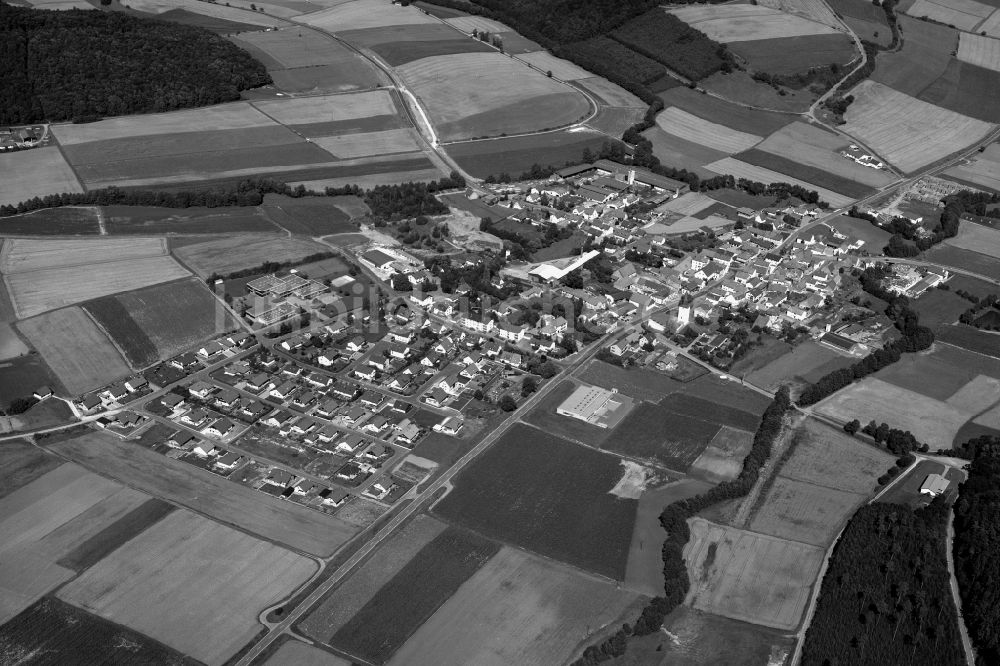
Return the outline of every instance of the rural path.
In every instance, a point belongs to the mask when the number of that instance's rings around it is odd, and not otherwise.
[[[967,666],[974,666],[976,660],[974,647],[970,639],[962,608],[962,601],[955,572],[953,552],[954,530],[954,511],[952,507],[948,515],[946,549],[947,564],[949,573],[951,594],[957,611],[959,628],[963,646],[963,650]]]

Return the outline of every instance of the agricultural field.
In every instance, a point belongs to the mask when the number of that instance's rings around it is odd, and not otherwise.
[[[728,174],[738,178],[743,178],[766,183],[773,183],[782,182],[799,185],[808,189],[817,191],[821,200],[825,201],[835,208],[844,207],[861,196],[848,196],[817,185],[773,170],[748,163],[732,157],[728,157],[707,165],[706,168],[718,174]]]
[[[877,61],[877,66],[872,79],[905,94],[915,97],[920,96],[922,91],[944,74],[952,57],[952,52],[957,48],[958,33],[954,30],[942,25],[917,20],[900,14],[897,19],[905,37],[903,48],[897,52],[879,54]]]
[[[962,30],[971,31],[994,12],[994,7],[971,0],[950,0],[946,3],[939,0],[917,0],[905,11],[910,16],[920,18],[927,18],[936,22],[956,27]]]
[[[667,90],[659,95],[666,107],[674,106],[709,122],[725,126],[738,131],[761,136],[767,136],[795,120],[793,116],[751,109],[690,90],[688,87],[681,86]]]
[[[859,55],[852,39],[845,34],[838,33],[768,38],[750,41],[738,41],[728,44],[731,51],[748,62],[755,71],[768,73],[774,75],[793,75],[817,67],[826,67],[832,64],[845,65],[851,62]]]
[[[863,40],[877,44],[884,48],[891,45],[892,37],[888,21],[882,9],[862,0],[831,0],[829,4],[842,18],[849,28]]]
[[[689,192],[669,201],[662,206],[662,210],[683,215],[693,215],[702,211],[716,204],[714,200],[698,192]]]
[[[127,5],[132,9],[151,14],[161,14],[180,9],[187,10],[196,15],[240,23],[266,27],[286,25],[281,19],[233,7],[212,3],[204,3],[199,0],[128,0]]]
[[[994,229],[979,224],[964,222],[960,226],[958,235],[945,241],[949,245],[962,249],[979,253],[995,258],[1000,258],[1000,230]]]
[[[940,265],[954,267],[978,275],[1000,281],[1000,267],[995,258],[981,253],[965,250],[943,243],[934,247],[926,253],[927,260]]]
[[[722,427],[702,453],[694,462],[689,469],[689,474],[715,482],[721,482],[735,479],[742,469],[745,456],[749,452],[753,439],[753,433],[743,430],[727,427]]]
[[[357,231],[357,226],[350,222],[353,212],[368,211],[367,206],[355,197],[315,197],[292,198],[274,194],[266,194],[261,211],[286,230],[293,234],[313,237]]]
[[[997,344],[997,335],[994,333],[982,331],[966,326],[957,325],[955,326],[942,326],[936,331],[937,339],[946,343],[987,356],[1000,357],[1000,348]]]
[[[109,338],[80,307],[70,307],[21,321],[17,325],[18,329],[45,360],[70,395],[76,396],[129,375],[131,370]]]
[[[453,665],[497,663],[543,666],[565,662],[587,630],[617,622],[636,600],[635,595],[617,589],[610,583],[582,575],[563,566],[510,547],[505,547],[456,591],[410,638],[389,662],[391,666],[433,662],[442,666]]]
[[[436,505],[435,512],[446,519],[478,531],[483,534],[571,564],[617,580],[623,580],[637,505],[636,500],[620,499],[609,493],[623,474],[617,457],[567,442],[553,435],[520,424],[513,427],[495,444],[456,477],[455,489]]]
[[[656,116],[656,124],[662,131],[688,141],[698,142],[711,149],[730,154],[746,150],[760,142],[763,137],[730,129],[726,126],[706,121],[677,107],[669,107]]]
[[[278,499],[178,461],[103,433],[89,432],[79,436],[45,444],[47,449],[88,467],[101,469],[104,474],[123,481],[152,495],[180,504],[225,524],[230,524],[262,537],[314,555],[329,556],[357,532],[358,528],[335,517]]]
[[[837,177],[857,182],[870,187],[882,187],[897,180],[891,173],[862,166],[840,155],[839,150],[847,148],[845,139],[829,131],[801,122],[794,122],[768,137],[761,143],[756,146],[756,150],[761,151],[785,158],[791,162],[825,172]]]
[[[562,167],[567,163],[579,163],[584,150],[598,151],[609,138],[598,131],[578,130],[546,133],[539,135],[454,143],[444,147],[449,155],[466,171],[477,178],[508,173],[513,177],[531,169],[533,165]]]
[[[361,56],[329,37],[317,31],[298,26],[265,32],[248,32],[237,35],[231,39],[247,50],[265,64],[277,87],[289,92],[340,92],[377,87],[381,82],[379,71]]]
[[[1000,193],[1000,146],[994,143],[989,145],[984,152],[976,154],[970,160],[947,170],[942,174],[946,177],[961,182],[995,191]]]
[[[716,73],[701,81],[700,86],[712,95],[744,105],[783,112],[788,120],[795,120],[797,115],[806,112],[819,96],[808,87],[800,89],[786,87],[778,89],[761,81],[755,80],[748,71],[737,70],[729,74]]]
[[[921,324],[935,329],[942,324],[951,324],[957,322],[960,315],[968,309],[971,304],[951,291],[947,290],[934,289],[925,293],[912,303],[912,308],[920,317]]]
[[[677,414],[692,416],[698,418],[704,418],[710,415],[712,420],[722,425],[749,431],[755,431],[759,423],[758,415],[740,409],[731,404],[722,396],[716,395],[710,399],[693,395],[690,391],[672,393],[659,403],[659,406]]]
[[[62,560],[82,542],[95,535],[141,504],[147,496],[71,464],[63,464],[10,493],[0,501],[0,527],[5,537],[0,549],[0,587],[4,590],[0,603],[0,623],[7,621],[28,607],[49,591],[73,577],[76,571]]]
[[[41,663],[96,663],[163,664],[169,666],[198,666],[198,662],[139,633],[117,625],[65,603],[54,597],[45,597],[0,628],[0,645],[4,645],[5,655],[32,655]],[[26,663],[22,656],[17,663]],[[36,662],[27,656],[30,664]]]
[[[253,268],[268,262],[280,263],[299,260],[310,255],[328,251],[326,247],[304,239],[277,237],[267,238],[234,236],[217,240],[207,241],[178,248],[175,253],[179,260],[203,278],[215,273],[223,275],[244,269]]]
[[[854,199],[859,199],[875,193],[875,189],[860,182],[827,171],[820,167],[811,166],[794,160],[780,153],[768,152],[754,148],[733,157],[746,164],[769,170],[779,174],[779,178],[797,177],[806,182],[814,184],[813,188],[817,189],[817,185],[830,191]]]
[[[554,56],[547,51],[539,51],[521,55],[517,58],[526,62],[544,74],[551,72],[553,77],[557,79],[569,81],[592,78],[594,74],[569,61]]]
[[[455,527],[448,527],[413,556],[394,577],[384,582],[371,599],[328,640],[330,644],[349,654],[358,656],[371,663],[384,663],[430,616],[499,551],[500,545],[471,532]]]
[[[259,207],[186,208],[182,209],[136,206],[106,206],[101,208],[105,221],[105,227],[109,235],[157,235],[247,233],[257,232],[274,233],[280,230],[268,220]]]
[[[897,362],[878,372],[876,376],[880,379],[905,389],[919,393],[938,401],[948,401],[962,389],[981,375],[1000,379],[1000,361],[995,360],[948,344],[935,344],[931,351],[918,354],[906,354]],[[940,326],[934,330],[948,329],[948,326]]]
[[[670,469],[683,472],[688,470],[720,430],[720,424],[694,416],[675,413],[657,405],[641,404],[636,407],[615,430],[614,436],[607,445],[608,449],[631,458],[656,462]]]
[[[761,368],[750,373],[746,378],[749,383],[768,390],[775,390],[783,384],[803,384],[816,381],[829,371],[850,366],[858,359],[842,355],[814,341],[810,340],[797,346],[790,352]]]
[[[671,10],[673,14],[717,42],[726,43],[800,36],[833,34],[837,31],[828,25],[759,5],[732,4],[734,5],[709,5],[689,6]]]
[[[350,662],[339,657],[329,652],[296,640],[288,640],[280,646],[276,652],[264,662],[265,666],[285,666],[292,664],[299,666],[350,666]]]
[[[30,483],[61,465],[63,461],[32,445],[26,440],[12,440],[4,443],[4,455],[0,461],[0,500],[22,487]]]
[[[583,88],[593,96],[597,98],[599,103],[613,107],[626,107],[646,109],[647,105],[640,99],[626,90],[602,77],[592,77],[574,80],[574,84]]]
[[[137,367],[144,367],[158,360],[169,358],[212,337],[233,329],[238,326],[200,280],[188,279],[129,292],[91,302],[86,308],[131,360],[142,358],[146,362],[132,363]],[[134,350],[134,356],[128,350]]]
[[[166,255],[166,241],[158,238],[126,239],[102,239],[59,240],[11,239],[5,242],[0,253],[0,272],[8,274],[85,264],[160,256]]]
[[[757,512],[748,526],[752,531],[820,546],[828,545],[860,504],[865,500],[865,495],[844,492],[836,488],[808,483],[779,476],[774,481]],[[888,459],[879,471],[885,472],[894,462]]]
[[[597,114],[587,122],[586,126],[599,131],[617,140],[632,126],[641,121],[644,117],[646,110],[642,108],[599,106]]]
[[[577,376],[582,381],[609,389],[615,389],[635,399],[650,402],[658,402],[669,394],[681,389],[685,384],[660,372],[633,367],[626,369],[597,360],[590,362]],[[704,374],[703,370],[694,376]]]
[[[100,229],[96,208],[91,207],[64,207],[40,210],[22,214],[0,218],[0,235],[28,236],[39,235],[99,235]]]
[[[985,36],[962,32],[959,38],[959,46],[956,56],[961,61],[974,65],[1000,72],[1000,40]]]
[[[696,609],[747,622],[790,631],[798,626],[824,557],[823,548],[717,525],[700,518],[690,520],[691,536],[684,550],[691,584],[686,603]],[[743,575],[748,570],[756,574],[751,577]]]
[[[186,511],[177,511],[110,554],[58,592],[60,599],[152,637],[207,664],[216,665],[223,663],[259,632],[258,612],[289,595],[315,572],[316,565],[307,558]]]
[[[442,141],[485,137],[554,128],[575,123],[591,113],[589,101],[576,90],[499,53],[474,53],[457,55],[434,56],[400,66],[397,70],[404,81],[424,103]]]
[[[326,30],[338,32],[388,26],[407,25],[415,25],[435,23],[436,19],[428,16],[414,7],[387,4],[376,0],[356,0],[335,5],[324,10],[305,15],[298,20],[308,24]]]
[[[952,59],[943,75],[920,93],[919,98],[925,101],[973,118],[992,123],[1000,122],[1000,112],[996,109],[1000,101],[1000,93],[997,88],[1000,84],[1000,72]]]
[[[906,173],[932,163],[979,140],[991,131],[992,125],[924,102],[872,81],[864,81],[852,90],[855,100],[848,109],[845,118],[847,124],[840,129],[862,140],[885,159]]]
[[[698,143],[685,140],[661,130],[657,125],[644,131],[642,135],[652,143],[653,153],[663,164],[678,168],[682,168],[695,173],[700,177],[708,179],[718,175],[703,166],[726,157],[725,153],[708,148]]]
[[[82,187],[73,171],[57,147],[51,146],[24,151],[0,153],[0,172],[5,176],[0,182],[0,205],[15,205],[23,201],[52,194],[83,192]]]
[[[421,149],[419,138],[415,130],[411,128],[402,128],[365,133],[314,138],[315,143],[338,158],[351,159],[365,156],[415,152]]]
[[[928,444],[932,448],[945,448],[952,442],[957,432],[971,415],[948,404],[875,378],[869,377],[846,388],[819,403],[815,409],[821,413],[840,422],[846,422],[857,418],[863,425],[874,419],[878,423],[892,421],[892,427],[905,426],[920,442]]]
[[[797,15],[836,28],[840,28],[840,24],[836,16],[825,2],[821,2],[817,0],[762,0],[759,4],[766,7]]]
[[[400,126],[396,107],[391,94],[384,90],[328,96],[301,97],[283,100],[271,100],[254,102],[256,109],[281,124],[308,137],[389,129]]]

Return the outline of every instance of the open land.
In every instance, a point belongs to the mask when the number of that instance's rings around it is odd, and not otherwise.
[[[61,599],[153,637],[208,664],[222,664],[259,631],[257,616],[261,610],[286,596],[309,578],[315,569],[315,564],[305,557],[224,526],[187,511],[173,513],[105,558],[58,592]],[[170,590],[171,594],[165,597],[162,590]]]
[[[343,201],[352,197],[292,198],[274,194],[267,194],[264,200],[264,204],[261,208],[269,218],[293,234],[313,237],[339,233],[354,232],[358,228],[349,221],[353,216],[343,210],[354,208],[355,204]],[[366,211],[368,207],[362,205]]]
[[[78,437],[45,445],[52,451],[110,476],[122,480],[151,494],[185,506],[227,524],[231,524],[263,537],[312,554],[328,556],[356,533],[357,529],[335,517],[266,495],[203,470],[195,470],[191,466],[103,433],[89,432]]]
[[[793,454],[781,467],[778,473],[783,477],[817,485],[827,485],[834,482],[839,490],[863,495],[871,492],[875,488],[876,480],[895,460],[886,453],[827,425],[808,418],[796,434],[797,440]]]
[[[447,519],[469,527],[486,535],[618,580],[624,577],[628,551],[637,504],[635,500],[620,499],[609,493],[621,477],[622,471],[617,457],[580,446],[527,426],[516,425],[457,477],[454,490],[437,505],[435,512]]]
[[[919,314],[921,324],[934,328],[942,324],[951,324],[957,322],[960,315],[969,309],[970,303],[949,290],[934,289],[923,294],[913,303],[912,308]]]
[[[759,3],[768,8],[780,10],[786,13],[793,14],[837,28],[841,27],[836,16],[826,2],[820,2],[816,0],[764,0]]]
[[[761,136],[733,130],[725,126],[706,121],[677,107],[669,107],[656,116],[656,123],[663,131],[689,141],[697,142],[709,148],[730,154],[740,152],[754,146],[762,140]]]
[[[760,150],[754,148],[734,156],[740,162],[771,171],[781,178],[798,177],[800,183],[808,183],[822,193],[823,189],[854,199],[862,198],[875,193],[874,188],[852,179],[829,172],[822,168],[796,161],[786,155]]]
[[[930,351],[917,354],[906,354],[897,362],[878,372],[876,376],[882,380],[939,401],[947,401],[960,390],[982,374],[1000,379],[1000,361],[948,344],[935,344]]]
[[[182,209],[135,206],[105,206],[103,210],[107,232],[111,235],[148,235],[205,234],[243,232],[278,232],[277,228],[264,215],[259,207],[188,208]]]
[[[948,25],[952,25],[962,30],[971,31],[994,11],[994,7],[971,0],[951,0],[947,2],[937,2],[933,0],[916,0],[906,11],[912,17],[925,17],[934,21]]]
[[[535,557],[513,548],[505,547],[459,588],[410,638],[389,663],[401,665],[432,662],[441,666],[470,664],[503,663],[539,666],[565,662],[581,637],[591,630],[616,622],[636,599],[634,595],[618,590],[608,582],[596,580],[555,563]]]
[[[855,100],[849,108],[845,117],[847,124],[841,129],[863,141],[885,159],[907,173],[934,162],[979,140],[991,130],[991,125],[927,103],[871,81],[864,81],[852,90]]]
[[[673,470],[686,471],[701,454],[722,427],[717,423],[693,416],[678,414],[656,405],[642,404],[634,409],[616,429],[607,446],[611,450],[633,458],[657,462]]]
[[[98,235],[100,230],[96,209],[92,207],[63,207],[46,209],[0,218],[0,234],[21,236],[42,235]]]
[[[507,173],[514,176],[531,169],[534,164],[542,166],[552,165],[560,167],[569,162],[578,163],[585,149],[597,152],[608,137],[596,131],[562,131],[529,136],[454,143],[446,146],[447,153],[465,170],[477,177]]]
[[[965,480],[965,472],[932,460],[922,460],[903,478],[893,485],[886,493],[879,497],[878,501],[882,503],[895,503],[908,505],[914,508],[927,505],[930,500],[929,496],[920,493],[920,488],[928,474],[939,474],[945,477],[949,482],[949,487],[945,495],[953,499],[957,492],[958,484]]]
[[[691,538],[684,549],[691,585],[686,603],[697,609],[732,618],[785,630],[794,629],[799,623],[809,597],[809,591],[820,569],[824,553],[822,548],[713,524],[700,518],[690,520]]]
[[[547,75],[550,71],[555,78],[567,81],[594,77],[592,73],[567,60],[556,57],[546,51],[537,52],[520,55],[519,58]]]
[[[945,73],[957,45],[958,33],[954,30],[942,25],[922,21],[900,14],[897,18],[904,35],[903,48],[897,52],[882,53],[878,56],[876,69],[872,76],[874,80],[907,95],[919,97],[921,92]]]
[[[265,662],[266,666],[286,666],[292,664],[299,666],[350,666],[350,662],[339,657],[329,652],[296,640],[288,640]]]
[[[647,106],[642,100],[626,90],[602,77],[589,77],[575,80],[575,85],[581,86],[593,95],[597,97],[599,101],[608,106],[617,107],[646,108]]]
[[[706,34],[710,39],[724,43],[797,36],[831,34],[835,32],[832,27],[799,16],[762,6],[737,4],[735,5],[715,5],[691,6],[670,10],[676,16],[698,30]]]
[[[587,126],[602,132],[617,140],[623,135],[626,130],[642,120],[645,114],[645,109],[600,106],[596,116],[587,122]]]
[[[657,125],[646,130],[641,134],[652,143],[654,155],[664,164],[677,168],[682,168],[695,173],[704,178],[714,178],[717,174],[705,168],[705,165],[722,159],[727,154],[706,147],[698,143],[686,140],[663,131]]]
[[[744,411],[726,402],[722,396],[716,396],[711,400],[694,395],[687,391],[670,394],[659,403],[660,406],[675,413],[700,418],[707,418],[726,426],[751,431],[755,431],[760,421],[757,414]]]
[[[449,527],[417,552],[396,575],[384,583],[370,600],[343,626],[329,639],[332,645],[350,654],[360,656],[370,662],[383,663],[447,600],[471,577],[499,551],[500,545],[469,531],[454,527]]]
[[[864,501],[865,495],[847,492],[834,488],[804,482],[779,476],[775,480],[749,525],[753,531],[821,546],[828,545],[860,504]],[[890,459],[881,466],[883,472],[893,464]]]
[[[594,360],[577,376],[583,381],[610,389],[617,389],[622,393],[636,399],[651,402],[658,402],[667,395],[682,388],[685,384],[660,372],[633,367],[626,369],[600,361]]]
[[[512,59],[497,53],[474,53],[428,57],[399,67],[398,71],[405,82],[424,103],[442,140],[452,140],[510,134],[553,128],[577,122],[589,113],[590,104],[582,94]]]
[[[957,57],[961,61],[996,71],[1000,71],[1000,40],[966,32],[960,33]]]
[[[960,225],[958,235],[945,241],[948,244],[958,248],[980,253],[996,258],[1000,258],[1000,230],[992,229],[983,225],[965,222]]]
[[[979,330],[968,326],[960,325],[942,326],[936,331],[937,339],[943,342],[991,357],[1000,357],[1000,345],[998,345],[998,334]]]
[[[274,26],[287,25],[280,19],[232,7],[211,3],[203,3],[198,0],[130,0],[127,4],[133,9],[149,13],[158,14],[165,13],[180,8],[186,9],[195,14],[242,23],[247,23],[259,26]]]
[[[847,367],[856,362],[856,358],[844,356],[811,340],[797,346],[790,352],[747,376],[747,381],[766,390],[775,390],[782,384],[791,382],[805,383],[814,381],[827,372],[840,367]]]
[[[415,131],[411,128],[401,128],[367,133],[343,135],[316,138],[313,142],[337,157],[347,159],[357,158],[372,155],[377,155],[412,152],[419,151],[421,147]]]
[[[83,190],[74,173],[57,147],[51,146],[24,151],[0,153],[0,171],[5,175],[0,181],[0,205],[12,205],[38,197],[54,194],[82,192]]]
[[[0,362],[0,404],[7,404],[14,399],[27,397],[36,388],[43,386],[48,386],[58,393],[64,393],[65,387],[60,388],[61,382],[39,355],[35,354],[29,354]]]
[[[954,267],[997,280],[1000,280],[1000,264],[993,257],[977,252],[962,249],[943,243],[934,247],[926,253],[927,259],[937,264]]]
[[[294,261],[310,255],[322,252],[329,249],[310,241],[285,237],[265,239],[241,237],[237,236],[185,246],[174,251],[180,260],[202,277],[207,277],[214,272],[223,275],[239,270],[256,267],[268,262],[282,263],[288,261]]]
[[[944,172],[944,176],[963,182],[995,191],[1000,193],[1000,146],[991,143],[984,152],[977,154],[967,161]]]
[[[1000,72],[957,60],[951,59],[944,73],[935,81],[919,94],[920,99],[967,116],[992,123],[1000,122],[1000,110],[996,109],[1000,101]]]
[[[718,72],[700,81],[701,88],[715,95],[740,104],[776,111],[785,112],[786,119],[795,120],[797,114],[806,112],[818,96],[809,88],[776,88],[761,81],[755,80],[747,71],[735,70],[729,74]]]
[[[74,570],[57,563],[81,542],[99,532],[145,500],[145,495],[91,473],[73,464],[64,464],[9,494],[0,503],[0,528],[5,537],[0,549],[0,589],[0,622],[6,622],[56,586],[73,577]]]
[[[129,367],[107,336],[80,307],[70,307],[22,321],[17,325],[20,331],[38,351],[69,393],[74,396],[105,385],[130,373]]]
[[[159,238],[119,239],[101,238],[99,239],[46,240],[26,239],[11,239],[5,242],[0,253],[0,273],[9,274],[46,269],[166,255],[166,242]]]
[[[749,451],[753,440],[753,434],[746,431],[723,426],[702,453],[691,466],[689,470],[692,475],[702,477],[715,482],[725,481],[735,479],[742,469],[744,458]]]
[[[817,191],[821,200],[825,201],[834,207],[843,207],[855,200],[858,196],[847,196],[806,181],[766,168],[747,163],[731,157],[726,157],[705,167],[718,174],[727,174],[739,178],[744,178],[765,183],[775,183],[782,182],[799,185],[809,190]]]
[[[262,113],[282,124],[296,129],[300,126],[321,123],[328,123],[390,115],[395,115],[396,108],[390,93],[383,90],[337,95],[301,97],[289,99],[261,101],[253,103]],[[316,134],[305,132],[307,136]]]
[[[0,499],[37,479],[62,464],[59,459],[34,446],[26,440],[10,440],[3,443],[0,447],[3,454],[0,458]]]
[[[383,3],[376,0],[358,0],[337,5],[325,10],[306,15],[299,20],[319,28],[337,32],[357,29],[399,25],[416,25],[435,22],[437,20],[426,15],[414,7],[405,7],[398,5],[387,6]]]
[[[861,39],[877,44],[882,47],[888,47],[892,41],[892,37],[887,18],[881,7],[877,7],[863,0],[832,0],[828,3],[832,9],[842,16],[843,20],[851,30],[855,32]]]
[[[885,246],[891,236],[889,233],[865,220],[857,218],[852,218],[846,215],[841,215],[828,222],[828,226],[850,237],[854,237],[864,241],[865,245],[863,249],[873,254]]]
[[[831,34],[775,37],[748,41],[730,42],[729,47],[732,52],[748,61],[755,71],[776,75],[791,75],[806,71],[815,67],[826,67],[832,64],[845,65],[851,62],[858,54],[852,39],[843,33],[836,32]]]

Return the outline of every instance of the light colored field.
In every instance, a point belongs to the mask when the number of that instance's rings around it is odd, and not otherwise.
[[[655,234],[660,233],[673,234],[690,233],[704,227],[715,229],[734,224],[732,220],[716,215],[711,215],[703,219],[691,216],[687,216],[667,225],[656,223],[643,228],[646,232]]]
[[[814,409],[843,423],[857,418],[863,425],[874,419],[878,423],[893,421],[890,425],[910,430],[919,441],[928,445],[933,449],[949,447],[955,435],[970,415],[948,404],[880,380],[869,377],[838,392],[818,404]]]
[[[243,42],[260,48],[286,68],[292,68],[323,65],[349,58],[358,57],[334,40],[316,31],[299,27],[293,27],[275,31],[245,32],[235,37],[236,43]]]
[[[824,556],[824,548],[789,541],[714,524],[700,518],[690,520],[691,537],[684,549],[691,584],[686,603],[697,609],[735,619],[785,630],[792,630],[798,625]]]
[[[731,129],[723,125],[712,123],[677,107],[669,107],[656,116],[656,124],[664,131],[675,136],[730,154],[740,152],[751,148],[762,140],[761,136]]]
[[[420,515],[376,551],[374,555],[358,568],[342,583],[324,598],[300,624],[305,634],[313,638],[326,642],[374,597],[383,584],[392,579],[420,550],[446,529],[447,525],[426,515]]]
[[[99,531],[146,499],[144,495],[71,464],[64,464],[8,495],[0,503],[0,592],[0,623],[6,622],[47,592],[76,575],[73,571],[55,563],[81,542]]]
[[[315,564],[305,557],[224,526],[187,511],[176,511],[102,560],[59,592],[60,599],[142,632],[210,665],[222,664],[257,633],[260,627],[256,617],[261,610],[294,592],[315,570]]]
[[[832,27],[836,29],[841,29],[841,25],[836,16],[823,0],[759,0],[759,4],[765,7],[804,17]]]
[[[828,34],[837,32],[832,27],[797,15],[784,13],[779,10],[757,5],[740,5],[713,5],[691,6],[669,10],[675,15],[715,41],[724,43],[787,37]]]
[[[897,179],[886,170],[878,170],[862,166],[844,157],[837,152],[839,148],[845,148],[846,144],[843,138],[802,122],[794,122],[770,136],[757,146],[758,149],[807,165],[816,167],[833,174],[875,187],[879,187],[893,183]]]
[[[996,144],[992,144],[984,153],[978,154],[967,164],[962,164],[947,170],[943,174],[1000,192],[1000,155],[996,155],[993,149]]]
[[[427,182],[441,178],[445,174],[437,169],[419,169],[421,170],[403,171],[379,174],[370,174],[355,176],[304,181],[290,182],[293,187],[301,184],[308,189],[321,190],[327,187],[337,188],[352,184],[364,188],[372,188],[379,185],[394,184],[409,182]]]
[[[523,54],[517,57],[539,68],[544,74],[551,70],[553,77],[564,80],[574,80],[588,78],[593,78],[594,74],[567,60],[558,58],[546,51],[538,51],[538,52]]]
[[[160,238],[138,238],[104,238],[57,240],[15,238],[7,240],[0,251],[0,272],[10,274],[43,269],[72,266],[167,255],[166,239]]]
[[[1000,430],[1000,406],[997,406],[973,419],[973,423]]]
[[[263,11],[264,13],[283,18],[291,18],[301,14],[316,11],[318,3],[309,2],[304,0],[300,1],[296,0],[291,1],[287,0],[283,0],[279,3],[261,2],[252,2],[249,0],[226,0],[229,6],[245,10],[254,11],[251,7],[256,7],[256,11]],[[243,36],[251,33],[241,33],[241,36]]]
[[[660,208],[664,210],[683,215],[692,215],[701,211],[715,204],[714,200],[700,193],[692,192],[671,200]]]
[[[433,23],[438,21],[411,6],[406,7],[378,0],[356,0],[304,16],[300,20],[305,23],[327,30],[338,32],[366,28]]]
[[[453,18],[445,19],[445,22],[470,35],[475,30],[481,32],[498,33],[508,31],[508,27],[496,21],[482,17],[476,16],[465,16]]]
[[[264,113],[281,123],[288,125],[350,120],[373,116],[395,114],[396,110],[389,92],[383,90],[358,93],[296,98],[255,102],[256,106]]]
[[[335,517],[260,492],[129,442],[125,442],[113,435],[96,431],[46,446],[51,451],[151,494],[183,506],[222,522],[311,554],[327,557],[351,538],[358,530]]]
[[[984,33],[989,36],[996,37],[1000,37],[1000,10],[997,10],[988,18],[979,25],[977,32]]]
[[[522,132],[567,124],[576,121],[586,114],[590,104],[582,94],[513,59],[497,53],[467,53],[424,58],[398,67],[397,71],[427,107],[433,121],[443,136],[455,138]],[[467,125],[458,125],[459,121],[466,121]]]
[[[647,105],[640,99],[623,88],[601,77],[590,77],[576,80],[576,84],[582,86],[602,99],[610,106],[632,107],[645,109]]]
[[[356,158],[371,155],[377,155],[401,153],[419,151],[421,147],[411,127],[384,131],[313,138],[313,142],[337,157],[344,158]]]
[[[959,60],[996,71],[1000,71],[1000,40],[980,35],[963,32],[960,35],[957,56]]]
[[[13,304],[19,318],[26,318],[44,312],[99,297],[186,277],[190,274],[168,256],[162,256],[48,269],[5,275],[4,279]]]
[[[22,321],[17,325],[21,332],[41,355],[66,388],[69,393],[74,396],[105,385],[130,374],[131,370],[106,334],[78,307],[71,307]]]
[[[1000,401],[1000,380],[984,375],[979,375],[960,389],[945,402],[964,412],[975,414],[982,412]]]
[[[917,0],[905,13],[917,18],[927,17],[932,20],[948,25],[952,25],[962,30],[970,31],[994,12],[994,8],[971,0],[946,0],[940,3],[929,0]]]
[[[833,539],[858,506],[865,500],[865,495],[846,492],[833,488],[803,482],[778,476],[749,526],[754,531],[826,547]],[[891,466],[891,462],[883,466],[882,473]]]
[[[833,486],[842,491],[858,494],[867,494],[875,488],[876,480],[895,462],[893,457],[842,432],[812,419],[807,419],[796,434],[798,440],[793,454],[781,467],[779,474],[783,477],[819,485]]]
[[[310,241],[287,238],[257,238],[236,236],[182,247],[176,250],[177,257],[203,278],[214,272],[224,274],[245,268],[258,266],[268,261],[277,262],[291,261],[329,249]]]
[[[841,127],[843,131],[858,138],[873,149],[883,158],[905,172],[910,172],[932,163],[978,141],[992,130],[994,125],[953,112],[906,95],[881,84],[868,80],[861,83],[850,92],[856,98],[848,109],[845,118],[847,124]]]
[[[715,481],[725,481],[735,479],[742,470],[744,458],[749,451],[753,440],[752,433],[723,426],[689,470],[691,474],[705,477]]]
[[[292,639],[284,644],[265,662],[265,666],[350,666],[351,662],[340,658],[331,653]]]
[[[83,9],[87,10],[96,9],[94,5],[88,3],[83,0],[57,0],[53,1],[43,0],[29,0],[31,6],[39,9],[43,9],[51,11],[59,11],[73,9]]]
[[[958,236],[947,239],[946,244],[987,255],[996,258],[1000,258],[1000,230],[993,229],[979,224],[964,222],[960,224]]]
[[[799,185],[808,189],[817,191],[821,200],[825,201],[835,208],[840,208],[854,201],[852,198],[795,178],[767,169],[748,164],[731,157],[728,157],[713,163],[706,165],[707,169],[720,174],[728,174],[738,178],[744,178],[769,184],[780,182]]]
[[[107,119],[91,123],[52,125],[52,130],[62,146],[88,142],[131,137],[201,131],[238,129],[274,125],[273,121],[244,101],[189,110],[155,114],[145,114]]]
[[[259,13],[227,6],[221,3],[217,4],[198,0],[127,0],[126,4],[133,9],[154,14],[158,14],[177,9],[184,9],[194,13],[241,23],[262,26],[284,26],[289,24],[280,19],[263,15]]]
[[[50,194],[75,193],[84,191],[75,175],[57,147],[45,147],[23,151],[0,153],[0,194],[0,205],[12,205],[29,200],[37,196],[42,197]]]
[[[505,547],[461,587],[406,643],[390,660],[389,665],[431,664],[461,666],[467,664],[516,664],[526,666],[545,666],[567,662],[577,644],[588,631],[616,622],[636,599],[636,595],[617,590],[614,585],[585,576],[569,569],[509,547]]]

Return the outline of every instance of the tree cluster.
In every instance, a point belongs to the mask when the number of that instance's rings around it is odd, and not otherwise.
[[[90,121],[106,116],[158,112],[215,104],[240,99],[240,91],[272,82],[263,65],[227,39],[202,28],[137,17],[117,12],[83,11],[48,11],[0,3],[0,83],[0,124],[20,124],[47,121]]]
[[[706,35],[675,16],[657,7],[610,32],[610,37],[642,55],[661,63],[693,81],[698,81],[724,69],[729,72],[732,68],[732,57],[724,45],[712,40]]]
[[[849,522],[835,548],[822,583],[816,610],[805,637],[801,663],[805,666],[849,664],[858,666],[896,664],[919,666],[957,666],[965,664],[958,624],[958,615],[950,594],[946,554],[946,530],[949,510],[943,499],[937,499],[928,506],[914,511],[903,505],[876,503],[863,506]]]

